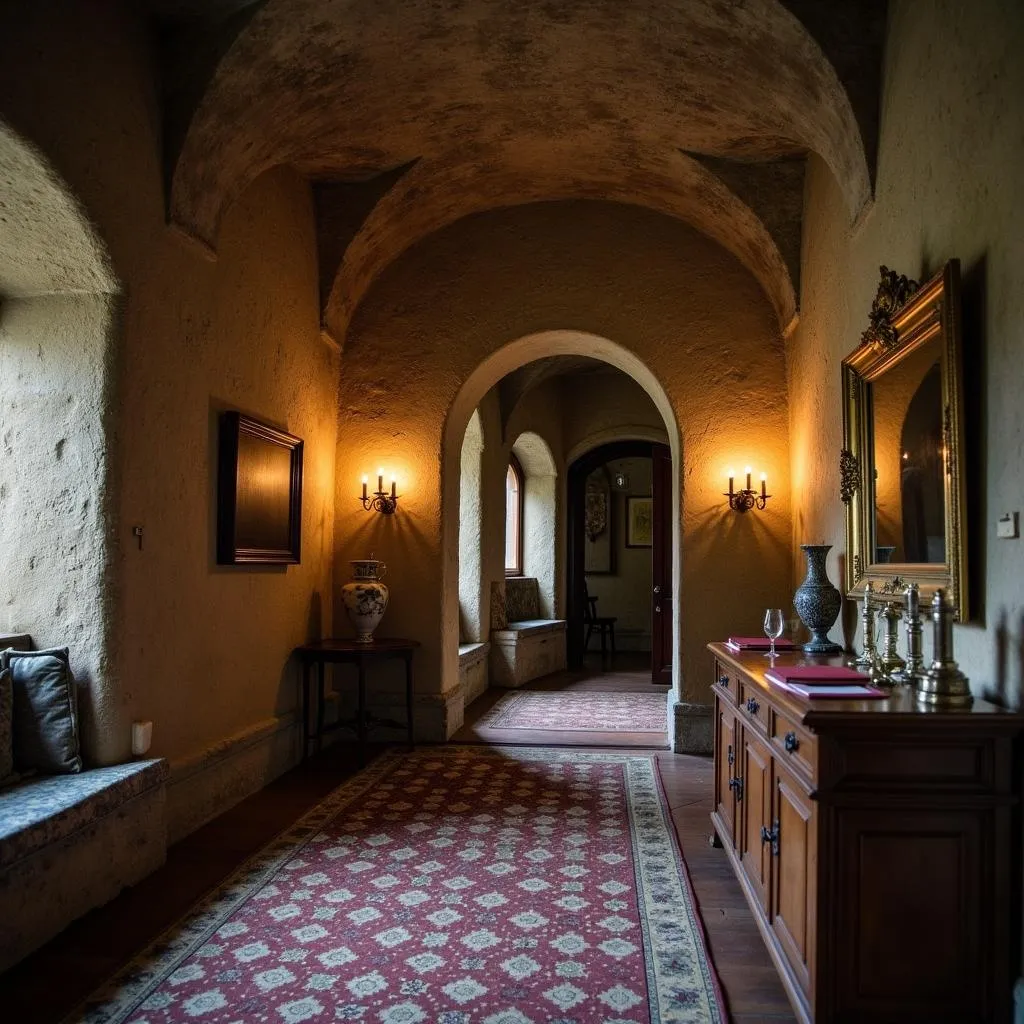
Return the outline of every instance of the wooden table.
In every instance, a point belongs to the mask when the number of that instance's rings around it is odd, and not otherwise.
[[[413,747],[413,694],[412,661],[414,652],[420,645],[418,641],[398,638],[377,638],[368,643],[346,638],[328,638],[298,647],[293,652],[303,665],[302,719],[303,727],[303,761],[307,757],[310,740],[315,740],[317,751],[321,750],[323,734],[342,728],[353,729],[359,741],[361,754],[364,758],[369,731],[380,725],[406,729],[409,746]],[[403,722],[371,715],[366,708],[366,667],[368,662],[386,661],[401,658],[405,665],[407,719]],[[358,706],[354,717],[325,726],[325,665],[329,664],[355,664],[358,676]],[[312,689],[312,668],[318,666],[316,725],[315,731],[311,733]]]

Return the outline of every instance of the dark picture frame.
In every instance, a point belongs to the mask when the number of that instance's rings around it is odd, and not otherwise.
[[[653,500],[651,496],[626,496],[626,532],[625,547],[630,548],[648,548],[653,546]]]
[[[303,440],[236,411],[228,411],[221,414],[219,432],[217,539],[217,563],[226,565],[247,564],[287,565],[300,563],[301,549],[301,512]]]

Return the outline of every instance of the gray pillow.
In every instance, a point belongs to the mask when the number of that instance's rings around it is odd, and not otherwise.
[[[13,744],[12,730],[13,708],[13,697],[10,672],[6,669],[0,668],[0,782],[13,773]]]
[[[5,651],[0,654],[0,668],[9,669],[13,694],[13,758],[15,770],[20,772],[32,770],[49,773],[74,773],[82,770],[78,730],[77,699],[74,679],[70,670],[68,648],[38,651]]]

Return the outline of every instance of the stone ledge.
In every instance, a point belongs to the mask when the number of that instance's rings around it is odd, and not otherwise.
[[[506,628],[499,630],[492,630],[491,635],[492,642],[502,644],[514,643],[522,637],[552,633],[564,632],[566,627],[566,620],[548,619],[533,619],[510,622]]]
[[[474,643],[460,644],[459,649],[459,665],[461,670],[466,670],[486,658],[490,649],[490,642],[476,642]]]

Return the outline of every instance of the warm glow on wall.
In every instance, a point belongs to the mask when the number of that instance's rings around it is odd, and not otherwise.
[[[754,508],[762,510],[766,507],[767,501],[771,496],[767,491],[767,473],[762,471],[760,475],[760,494],[752,488],[752,467],[748,465],[744,467],[745,483],[744,487],[736,490],[734,469],[730,467],[727,471],[728,481],[728,492],[722,492],[729,500],[729,505],[732,510],[739,512],[745,512]]]

